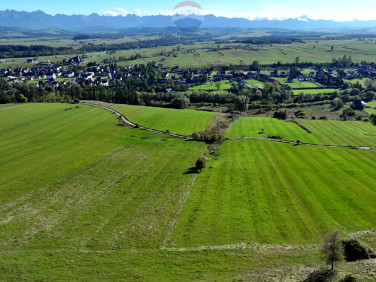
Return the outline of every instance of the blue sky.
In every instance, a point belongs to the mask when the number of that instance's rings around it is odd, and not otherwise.
[[[314,19],[325,19],[346,20],[356,19],[363,20],[376,20],[376,0],[359,0],[355,1],[341,0],[317,0],[313,1],[299,0],[268,0],[258,1],[250,0],[246,1],[238,0],[225,1],[221,0],[196,0],[203,8],[205,12],[228,17],[242,17],[252,19],[257,17],[280,18],[298,17],[304,15]],[[161,1],[149,0],[104,0],[64,0],[60,1],[42,0],[0,0],[1,3],[0,10],[11,9],[29,11],[41,10],[50,14],[86,14],[97,13],[101,15],[126,15],[127,13],[140,15],[159,14],[170,14],[176,4],[180,2],[179,0],[165,0]]]

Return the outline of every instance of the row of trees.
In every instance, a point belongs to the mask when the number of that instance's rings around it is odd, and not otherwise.
[[[369,91],[365,92],[355,88],[350,91],[346,91],[342,94],[335,92],[328,94],[319,94],[313,95],[307,94],[293,95],[291,89],[287,86],[282,86],[277,83],[265,83],[264,90],[256,89],[249,89],[243,88],[233,93],[217,93],[201,91],[183,92],[176,91],[169,93],[164,91],[165,86],[147,91],[140,84],[140,80],[127,78],[123,81],[123,85],[118,81],[111,87],[77,85],[72,87],[60,86],[56,88],[46,87],[37,87],[36,85],[22,84],[10,85],[4,80],[0,80],[0,103],[8,103],[17,102],[20,93],[30,102],[61,101],[86,100],[94,100],[114,103],[153,106],[164,107],[185,108],[192,104],[200,104],[230,106],[235,110],[244,111],[248,109],[249,105],[254,108],[263,105],[277,105],[310,104],[314,103],[325,104],[330,104],[337,110],[341,109],[345,104],[356,99],[367,101],[374,99],[375,95],[373,91]]]

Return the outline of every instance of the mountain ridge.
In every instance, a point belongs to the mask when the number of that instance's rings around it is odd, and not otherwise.
[[[66,15],[62,14],[50,15],[40,10],[32,12],[9,10],[0,11],[0,26],[36,30],[47,29],[51,28],[65,30],[72,32],[76,32],[99,27],[102,28],[123,29],[132,28],[164,28],[174,26],[173,17],[165,15],[139,16],[133,14],[113,16],[106,16],[95,13],[88,15]],[[340,31],[364,29],[376,27],[376,20],[366,21],[359,20],[338,22],[333,20],[314,20],[304,16],[297,18],[290,18],[281,20],[275,19],[259,19],[251,20],[243,18],[230,18],[211,15],[206,15],[203,21],[202,28],[277,28],[291,30],[314,31]]]

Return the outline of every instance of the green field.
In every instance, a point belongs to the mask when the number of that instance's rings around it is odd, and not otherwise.
[[[374,185],[375,151],[362,151],[295,146],[260,140],[237,140],[225,141],[214,156],[208,154],[206,144],[199,142],[190,142],[143,130],[117,126],[117,117],[104,109],[83,105],[53,104],[0,104],[0,163],[0,281],[29,280],[184,280],[256,280],[275,279],[276,275],[294,281],[306,276],[313,270],[300,268],[306,265],[317,265],[320,260],[316,247],[301,245],[319,243],[323,232],[338,228],[345,233],[373,228],[376,220],[376,190]],[[195,131],[209,123],[214,114],[204,112],[167,110],[168,113],[153,108],[112,105],[122,112],[147,123],[166,122],[160,115],[181,121],[181,127],[171,125],[171,131]],[[314,138],[294,124],[267,118],[242,118],[233,124],[225,136],[247,135],[258,136],[258,127],[262,126],[267,134],[280,133],[293,140]],[[208,157],[208,166],[199,174],[192,174],[189,170],[204,152]],[[274,244],[279,243],[292,244],[286,248]],[[184,247],[200,247],[191,250]]]
[[[228,90],[232,87],[232,83],[228,82],[230,81],[223,80],[221,81],[220,82],[220,88],[218,89],[215,82],[210,82],[200,85],[195,86],[190,88],[192,90]]]
[[[254,117],[252,118],[241,118],[236,121],[226,132],[225,137],[231,138],[236,137],[257,137],[280,136],[286,140],[295,141],[299,139],[303,142],[308,143],[317,143],[316,138],[302,129],[296,124],[277,119],[261,117]],[[262,134],[262,129],[265,131]]]
[[[371,108],[367,108],[365,109],[369,114],[373,114],[376,115],[376,102],[368,102],[367,105]]]
[[[312,136],[316,138],[319,142],[319,144],[334,145],[362,146],[376,146],[376,127],[369,122],[355,121],[332,121],[334,120],[327,121],[315,120],[317,121],[309,120],[300,120],[298,121],[308,128],[312,132]]]
[[[318,242],[324,232],[337,228],[345,232],[374,228],[376,218],[376,191],[374,174],[376,155],[374,151],[354,151],[346,149],[330,149],[288,145],[275,142],[254,140],[225,141],[220,150],[220,157],[209,162],[210,169],[206,169],[198,178],[190,196],[182,212],[170,244],[189,246],[228,244],[252,241],[275,244],[300,244]]]
[[[295,81],[291,83],[287,83],[287,79],[285,78],[272,78],[278,81],[282,84],[284,84],[289,86],[292,88],[312,88],[321,87],[316,84],[308,81],[302,81],[302,82],[296,79],[293,80]]]
[[[239,118],[226,132],[225,137],[231,138],[238,137],[257,137],[280,136],[289,141],[295,141],[299,139],[305,143],[328,145],[355,146],[376,146],[376,127],[369,122],[355,121],[339,121],[329,120],[325,121],[319,120],[308,120],[302,119],[297,121],[313,132],[311,135],[296,124],[277,119],[261,117],[253,117],[251,118]],[[264,133],[261,132],[264,128]]]
[[[120,112],[132,121],[141,125],[151,128],[163,131],[169,130],[170,132],[185,135],[189,135],[195,132],[200,132],[205,130],[213,118],[215,117],[216,113],[200,111],[167,109],[163,108],[145,107],[125,105],[116,105],[112,104],[109,106]]]
[[[307,94],[315,94],[324,93],[322,94],[332,93],[336,91],[339,92],[339,89],[331,88],[327,89],[313,89],[297,90],[293,90],[293,94],[296,95],[298,95],[302,93]]]
[[[212,42],[197,43],[190,45],[180,45],[180,49],[178,52],[175,46],[170,46],[132,50],[126,50],[118,51],[114,54],[110,54],[105,52],[97,52],[87,53],[90,58],[85,63],[94,62],[92,61],[100,62],[105,59],[109,59],[123,57],[128,58],[133,55],[140,54],[143,58],[136,60],[119,62],[118,66],[126,66],[138,64],[145,64],[152,61],[162,63],[166,66],[171,67],[178,65],[182,68],[193,68],[235,66],[249,66],[254,60],[258,60],[262,64],[272,64],[279,61],[282,63],[292,63],[298,55],[301,62],[323,63],[332,62],[332,58],[339,58],[345,56],[351,56],[354,62],[369,61],[376,61],[376,53],[374,47],[374,42],[366,41],[362,42],[357,40],[323,40],[315,41],[307,40],[306,43],[263,45],[236,44],[232,43],[221,44],[220,48]],[[40,41],[32,39],[29,40],[19,39],[6,40],[7,44],[14,43],[12,44],[31,45],[40,44],[57,47],[58,46],[71,46],[76,49],[85,44],[103,44],[120,43],[129,42],[146,39],[156,39],[156,37],[140,35],[134,35],[112,40],[104,39],[96,39],[84,40],[76,42],[66,38],[42,38]],[[25,66],[25,63],[28,58],[11,58],[5,60],[6,62],[1,64],[1,68],[10,67],[16,67]],[[62,55],[60,56],[52,56],[38,57],[39,62],[50,60],[53,62],[59,62],[74,55]],[[334,50],[330,51],[331,45],[334,45]]]

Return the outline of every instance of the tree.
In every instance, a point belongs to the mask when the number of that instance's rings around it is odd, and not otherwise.
[[[206,167],[206,162],[205,158],[199,158],[196,162],[196,169],[200,171],[200,173],[202,169]]]
[[[331,265],[331,271],[332,269],[333,271],[335,262],[338,262],[344,260],[344,250],[340,237],[339,232],[340,231],[336,230],[335,231],[326,235],[325,235],[323,243],[321,248],[321,252],[323,256],[323,259],[325,259],[326,263]]]
[[[221,82],[219,81],[218,80],[215,84],[216,88],[219,90],[221,87]]]
[[[241,95],[242,96],[238,96],[235,100],[235,109],[239,111],[244,111],[248,110],[249,104],[249,98],[247,96]]]
[[[253,60],[251,67],[250,65],[250,70],[253,71],[257,71],[261,70],[261,67],[258,61],[256,59],[254,62]]]
[[[188,107],[190,103],[189,99],[185,97],[183,98],[175,98],[171,101],[171,105],[172,103],[173,108],[178,109],[183,109]]]
[[[28,100],[23,94],[19,94],[17,97],[17,102],[20,103],[27,103],[28,101]]]
[[[300,60],[300,57],[299,56],[295,58],[295,63],[298,64],[299,64]]]

